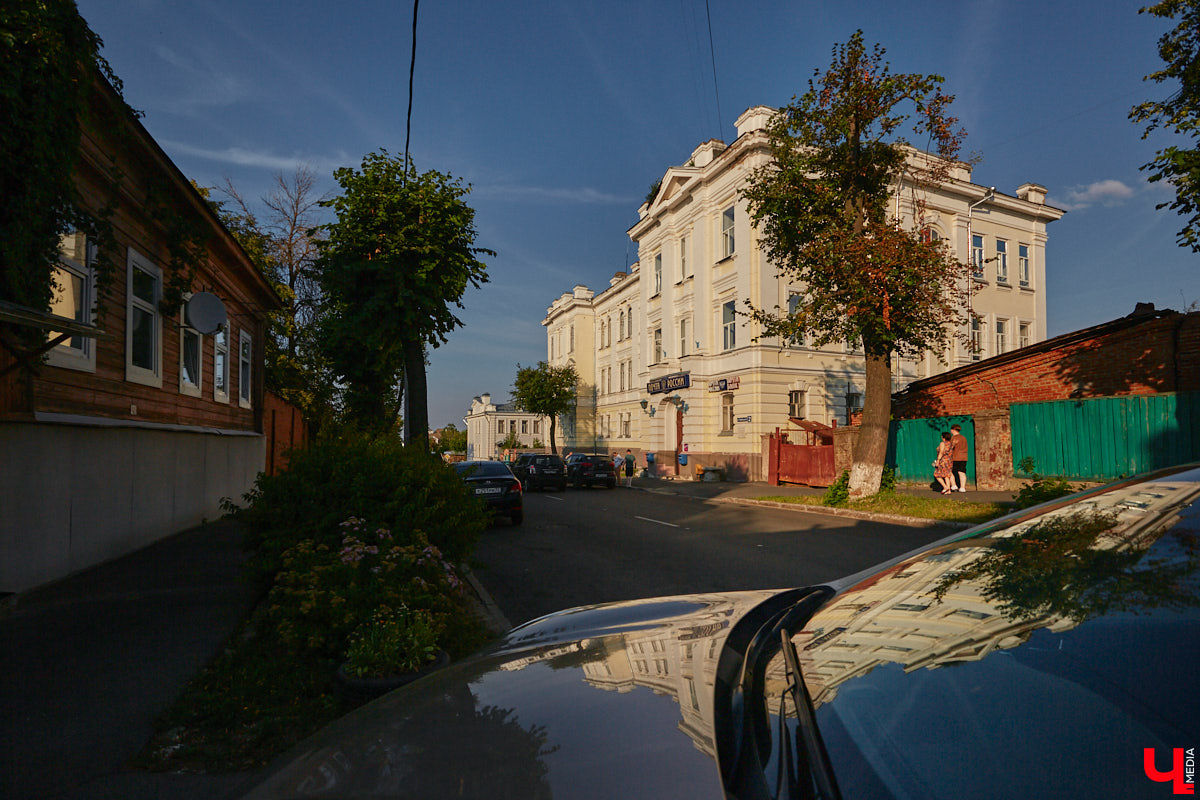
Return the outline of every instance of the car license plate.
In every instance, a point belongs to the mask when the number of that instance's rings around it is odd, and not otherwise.
[[[486,488],[477,488],[474,493],[478,495],[499,494],[503,492],[503,487],[488,487]]]

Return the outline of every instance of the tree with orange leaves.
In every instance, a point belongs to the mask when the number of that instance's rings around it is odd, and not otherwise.
[[[866,381],[862,422],[849,481],[852,497],[878,492],[886,453],[892,386],[892,356],[917,356],[929,351],[942,355],[964,319],[960,295],[966,268],[953,257],[944,242],[922,237],[922,192],[947,180],[965,135],[947,109],[953,98],[942,93],[940,75],[891,74],[881,45],[868,50],[858,30],[847,44],[835,46],[830,68],[816,71],[807,91],[778,113],[768,127],[773,161],[755,170],[743,192],[763,248],[782,276],[802,287],[792,310],[760,309],[747,302],[748,316],[761,326],[760,338],[777,336],[787,340],[809,333],[817,346],[839,342],[861,343],[865,356]],[[888,214],[889,197],[902,187],[912,192],[917,224],[906,226]],[[901,135],[906,127],[927,144],[924,151],[912,147]]]

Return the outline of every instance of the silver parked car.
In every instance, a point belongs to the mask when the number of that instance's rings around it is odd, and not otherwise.
[[[249,798],[774,798],[991,798],[1166,797],[1195,777],[1185,769],[1200,742],[1200,536],[1200,468],[1180,468],[1114,484],[1008,516],[841,581],[796,589],[671,597],[571,609],[521,625],[484,652],[375,701],[326,728],[292,753]]]

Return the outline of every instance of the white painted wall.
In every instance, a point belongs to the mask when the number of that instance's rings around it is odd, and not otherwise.
[[[265,464],[265,439],[258,435],[226,435],[141,429],[22,423],[0,423],[0,592],[21,592],[136,550],[170,534],[219,517],[222,496],[239,502]]]

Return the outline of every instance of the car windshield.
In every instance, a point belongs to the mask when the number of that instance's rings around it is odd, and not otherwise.
[[[487,461],[478,461],[476,462],[461,462],[455,465],[456,472],[467,477],[499,477],[512,476],[509,469],[503,462]]]
[[[1167,770],[1172,749],[1196,740],[1200,691],[1180,692],[1179,676],[1195,674],[1200,638],[1200,512],[1191,505],[1200,492],[1198,470],[1185,479],[1126,484],[949,544],[878,574],[836,596],[792,637],[820,731],[844,797],[925,798],[1071,796],[1103,773],[1106,796],[1142,796],[1154,787],[1143,772],[1143,748],[1157,748]],[[776,656],[767,667],[767,704],[775,703],[788,674],[783,656]]]

